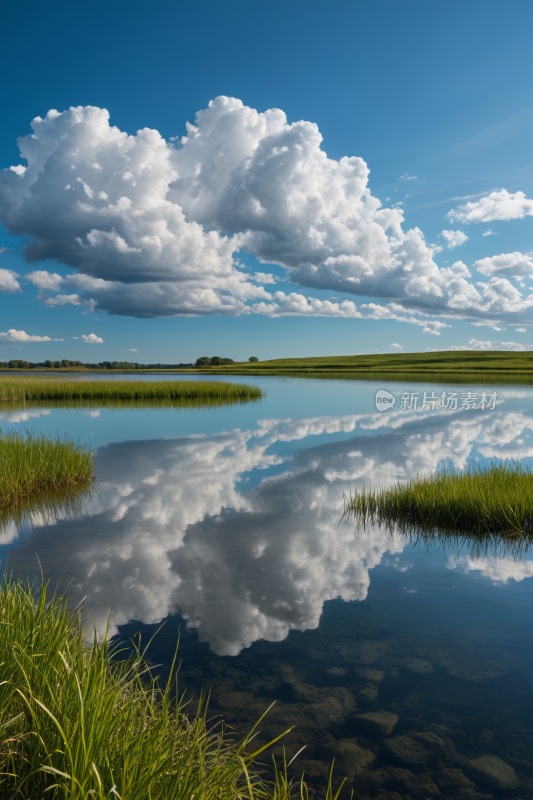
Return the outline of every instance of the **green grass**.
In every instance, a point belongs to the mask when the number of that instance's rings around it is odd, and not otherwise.
[[[120,662],[120,653],[112,650],[106,642],[86,644],[85,632],[80,629],[78,610],[68,611],[66,600],[48,592],[46,585],[37,590],[5,575],[0,591],[0,660],[2,667],[0,690],[0,797],[33,800],[64,798],[70,800],[211,800],[287,800],[296,792],[284,769],[275,771],[273,782],[265,782],[258,759],[269,744],[254,751],[253,732],[239,741],[218,723],[216,727],[208,722],[205,703],[189,716],[182,700],[176,697],[172,677],[164,688],[152,677],[139,650],[134,658]],[[325,800],[336,800],[330,778]],[[303,781],[297,788],[302,800],[308,795]]]
[[[221,374],[280,374],[310,376],[314,374],[343,373],[355,377],[409,375],[451,374],[456,376],[513,375],[533,378],[533,353],[522,353],[503,351],[457,351],[445,352],[405,353],[299,358],[289,358],[261,361],[257,363],[245,363],[196,370],[203,373],[215,372]]]
[[[237,383],[217,381],[123,381],[101,380],[76,381],[30,378],[8,378],[0,377],[0,401],[75,400],[125,400],[150,401],[154,400],[208,402],[222,400],[235,402],[260,399],[265,395],[259,387],[245,383]]]
[[[472,466],[457,474],[446,470],[440,471],[428,476],[419,476],[408,483],[400,483],[391,487],[358,491],[345,500],[345,513],[355,517],[360,524],[372,523],[383,525],[393,525],[399,523],[404,530],[415,529],[435,529],[455,532],[464,531],[479,536],[495,533],[524,536],[533,536],[533,472],[530,467],[514,463],[505,463],[498,465],[492,464],[488,469]]]
[[[12,431],[4,432],[0,431],[0,509],[18,505],[24,499],[83,484],[87,485],[94,476],[94,452],[86,445],[63,436],[31,431],[19,432]]]

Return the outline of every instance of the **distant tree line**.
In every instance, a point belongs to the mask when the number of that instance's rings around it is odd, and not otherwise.
[[[234,360],[230,358],[225,358],[216,356],[210,357],[204,356],[206,357],[201,357],[196,360],[195,366],[198,367],[214,366],[234,364]],[[257,362],[260,360],[256,357],[250,357],[248,362]]]
[[[31,362],[24,360],[11,360],[7,362],[0,361],[0,369],[40,369],[44,368],[53,369],[58,369],[72,367],[78,367],[92,369],[163,369],[190,368],[196,366],[192,363],[166,364],[141,364],[136,362],[118,361],[105,361],[97,363],[85,363],[80,361],[63,359],[54,361],[48,360],[41,362]]]
[[[6,362],[0,360],[0,370],[11,369],[57,369],[73,367],[92,369],[105,369],[116,370],[125,369],[129,370],[166,369],[172,369],[228,365],[236,363],[232,358],[214,356],[212,357],[199,357],[195,363],[164,364],[160,363],[145,364],[123,361],[104,361],[96,363],[86,363],[76,360],[63,360],[35,362],[17,359]],[[248,362],[258,362],[258,357],[250,357]]]
[[[218,356],[209,357],[201,357],[197,359],[195,365],[196,367],[215,366],[230,364],[235,363],[233,359],[229,358],[218,357]]]

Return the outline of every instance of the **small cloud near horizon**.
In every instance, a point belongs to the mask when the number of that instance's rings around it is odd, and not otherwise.
[[[391,343],[390,347],[391,347],[399,349],[404,349],[404,346],[397,343]]]
[[[41,342],[60,341],[64,341],[64,339],[53,339],[47,336],[30,335],[22,330],[18,331],[14,329],[10,329],[6,332],[0,332],[0,339],[1,339],[13,342]]]
[[[82,335],[81,338],[87,343],[104,343],[104,339],[99,337],[94,334],[95,333],[91,333],[88,335]]]

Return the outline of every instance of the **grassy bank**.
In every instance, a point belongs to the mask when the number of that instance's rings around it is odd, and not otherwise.
[[[22,378],[0,377],[0,400],[7,401],[65,400],[134,400],[149,401],[153,400],[209,402],[223,400],[236,402],[259,399],[265,395],[259,387],[248,384],[217,381],[120,381],[104,380],[76,381],[30,378]]]
[[[89,483],[94,475],[94,453],[87,445],[71,440],[67,436],[53,435],[33,431],[17,432],[12,431],[4,432],[0,431],[0,508],[15,506],[24,499],[44,493],[53,493],[60,489]]]
[[[472,466],[457,474],[444,470],[428,476],[419,476],[408,483],[400,483],[391,487],[358,491],[346,500],[345,513],[354,516],[360,524],[372,523],[389,525],[398,523],[406,528],[419,527],[449,531],[465,531],[478,535],[498,533],[533,536],[533,471],[528,467],[513,463],[509,464],[491,465],[488,469]]]
[[[124,663],[105,643],[86,646],[76,611],[69,613],[64,599],[48,594],[45,586],[38,591],[5,577],[0,592],[1,617],[0,658],[3,673],[0,688],[0,791],[1,797],[44,798],[139,800],[222,800],[238,798],[269,800],[287,800],[292,788],[281,773],[273,786],[260,780],[258,758],[265,748],[253,751],[250,734],[238,742],[219,725],[216,730],[209,726],[204,705],[190,718],[174,694],[171,680],[164,689],[153,680],[140,655]]]
[[[448,374],[460,376],[506,375],[514,375],[533,378],[533,353],[526,352],[488,351],[446,351],[448,352],[403,353],[363,355],[353,355],[307,358],[289,358],[261,361],[257,363],[237,363],[233,365],[198,369],[202,373],[216,372],[220,374],[269,374],[306,375],[336,373],[348,374],[353,377],[374,375],[378,377],[385,373],[390,376],[403,374],[416,375]]]

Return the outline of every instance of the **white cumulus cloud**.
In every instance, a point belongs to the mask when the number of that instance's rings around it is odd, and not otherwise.
[[[145,128],[131,136],[110,124],[107,110],[83,106],[33,119],[33,133],[18,140],[27,168],[0,171],[0,220],[11,234],[26,237],[25,259],[31,264],[48,259],[77,270],[68,276],[37,269],[27,276],[47,306],[73,305],[138,317],[301,313],[311,316],[369,316],[368,308],[333,304],[293,293],[271,293],[264,287],[276,280],[271,274],[250,274],[238,259],[239,251],[247,250],[262,262],[284,267],[288,281],[301,286],[372,298],[401,308],[406,321],[433,333],[438,326],[413,315],[442,316],[478,320],[499,318],[516,320],[533,306],[533,296],[526,297],[505,278],[473,284],[468,268],[461,261],[441,270],[433,260],[435,248],[427,244],[419,228],[404,230],[402,208],[384,208],[368,187],[369,168],[362,158],[353,155],[331,160],[321,148],[322,137],[315,123],[302,121],[289,124],[283,111],[274,108],[261,113],[234,98],[218,97],[196,116],[179,142],[167,142],[156,130]],[[415,180],[406,173],[401,180]]]
[[[81,337],[84,342],[89,343],[104,343],[104,339],[99,337],[94,334],[95,333],[91,333],[88,335],[82,335]]]
[[[392,343],[390,346],[397,349],[404,349],[404,346],[397,343]]]
[[[0,339],[13,342],[41,342],[60,341],[64,341],[64,339],[53,339],[47,336],[29,335],[25,331],[13,329],[10,329],[6,332],[0,332]]]
[[[488,222],[494,220],[522,219],[526,216],[533,216],[533,200],[527,198],[523,192],[509,193],[506,189],[495,191],[475,202],[469,202],[447,213],[447,217],[453,221],[466,223],[477,222]]]
[[[523,254],[518,252],[514,252],[485,258],[476,261],[474,265],[481,274],[488,275],[493,275],[497,273],[506,272],[516,276],[533,276],[533,252]]]
[[[454,231],[444,230],[438,235],[445,239],[447,243],[447,249],[452,249],[463,244],[468,240],[468,236],[461,231]]]
[[[504,349],[516,351],[528,351],[533,348],[533,344],[529,345],[525,345],[511,341],[506,342],[500,341],[490,341],[492,340],[481,341],[474,338],[469,341],[468,345],[458,346],[454,345],[444,348],[425,348],[429,351],[451,351],[474,350]],[[518,332],[526,332],[526,329],[517,329]]]
[[[18,276],[17,273],[7,269],[0,268],[0,291],[7,293],[18,293],[22,291],[19,283],[17,280]]]

